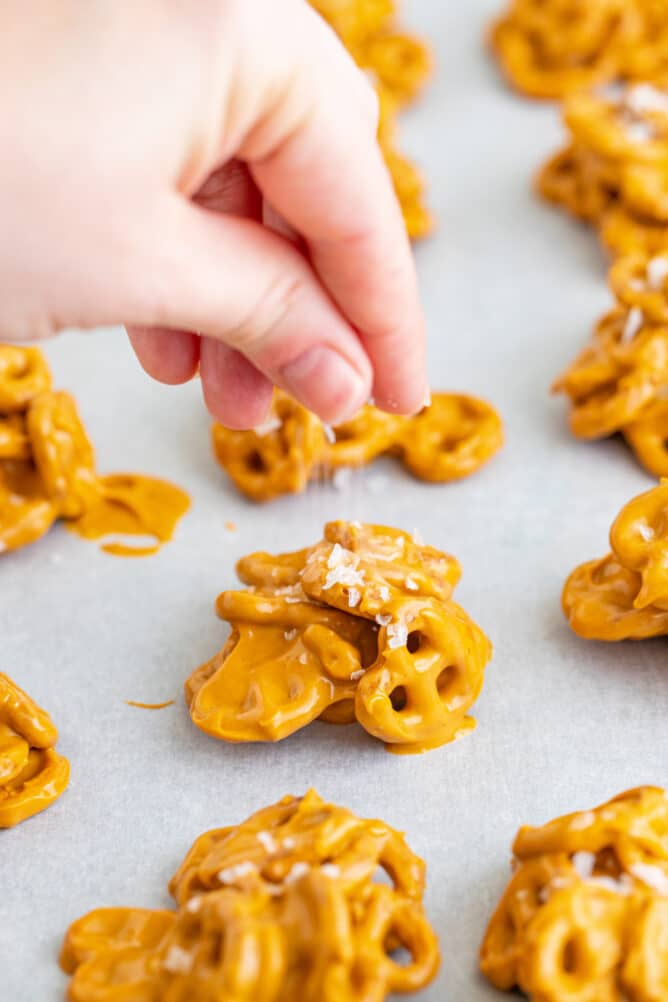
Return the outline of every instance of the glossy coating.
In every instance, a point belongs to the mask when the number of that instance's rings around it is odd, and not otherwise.
[[[205,833],[195,843],[169,885],[177,903],[175,912],[139,909],[99,909],[79,919],[69,928],[61,954],[61,966],[72,978],[67,993],[71,1002],[160,1002],[220,1002],[227,999],[242,1002],[383,1002],[391,992],[410,994],[423,988],[434,978],[439,966],[438,944],[422,907],[426,871],[400,834],[379,821],[364,821],[343,808],[324,803],[313,790],[301,798],[287,797],[275,805],[258,812],[241,825]],[[390,884],[373,881],[379,868],[387,874]],[[405,957],[394,958],[398,949],[405,950]]]
[[[56,752],[57,731],[47,713],[36,705],[8,676],[0,673],[0,828],[9,828],[45,809],[63,793],[69,783],[69,762]]]
[[[401,110],[418,96],[431,76],[432,63],[430,50],[423,41],[405,33],[396,26],[397,3],[393,0],[310,0],[311,4],[333,27],[357,63],[374,85],[379,98],[380,112],[378,137],[403,213],[409,237],[415,241],[426,236],[433,230],[433,220],[425,203],[424,182],[417,168],[397,152],[396,121]]]
[[[419,753],[453,740],[474,726],[467,712],[478,697],[492,646],[482,632],[450,598],[461,573],[456,559],[417,542],[401,530],[336,521],[325,526],[325,540],[310,549],[277,557],[257,553],[241,560],[237,571],[250,590],[224,593],[217,600],[217,613],[233,627],[224,649],[190,676],[184,687],[193,722],[212,736],[230,741],[279,741],[319,717],[329,723],[349,723],[355,720],[394,751]]]
[[[189,507],[189,499],[181,489],[163,481],[135,474],[97,475],[94,452],[78,413],[75,401],[69,393],[50,390],[50,374],[45,360],[38,350],[0,344],[0,553],[32,543],[43,535],[61,517],[70,530],[85,538],[97,539],[111,535],[150,537],[150,545],[135,547],[120,541],[106,542],[101,548],[116,555],[135,556],[153,553],[172,535],[175,525]]]
[[[531,98],[558,99],[602,83],[619,79],[654,80],[664,78],[668,64],[668,13],[663,4],[645,0],[510,0],[507,10],[490,28],[489,43],[506,78],[515,89]]]
[[[632,500],[624,507],[613,524],[610,535],[612,553],[602,559],[588,562],[575,569],[566,582],[562,597],[563,610],[573,631],[586,639],[615,641],[668,635],[668,481],[664,480],[660,485]]]
[[[415,417],[402,417],[386,413],[368,404],[357,416],[327,434],[318,418],[280,391],[276,390],[270,418],[263,427],[248,431],[231,431],[216,423],[211,431],[215,456],[241,492],[256,501],[269,501],[285,493],[300,493],[311,479],[332,476],[338,469],[363,466],[384,454],[396,455],[417,478],[432,482],[449,482],[469,476],[493,457],[503,444],[503,425],[497,412],[486,402],[461,394],[435,393],[428,407]]]
[[[514,843],[513,876],[491,920],[481,948],[480,960],[483,973],[499,990],[519,989],[535,1002],[661,1002],[668,993],[668,797],[662,789],[647,787],[630,791],[597,808],[556,819],[541,828],[521,828]]]

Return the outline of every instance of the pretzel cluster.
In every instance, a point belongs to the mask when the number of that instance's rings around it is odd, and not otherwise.
[[[539,828],[521,828],[514,843],[514,874],[488,927],[481,951],[481,969],[494,986],[503,990],[518,988],[536,1002],[657,1002],[668,997],[668,795],[662,789],[647,787],[629,791],[593,810],[567,815]]]
[[[326,803],[312,790],[302,798],[287,797],[238,826],[209,831],[197,840],[169,885],[177,909],[157,911],[125,908],[98,909],[79,919],[69,928],[61,955],[61,966],[72,978],[67,996],[73,1002],[111,1002],[122,997],[139,1002],[233,999],[240,1002],[380,1002],[391,993],[412,994],[432,981],[439,967],[439,946],[422,907],[426,868],[398,833],[379,820],[364,821],[345,809]],[[379,870],[386,874],[390,883],[373,880]],[[394,956],[403,949],[406,960]]]
[[[570,137],[567,146],[548,160],[537,176],[537,190],[547,200],[597,228],[603,245],[613,257],[639,253],[650,256],[668,249],[668,90],[645,82],[626,85],[614,85],[597,91],[574,94],[564,103],[563,116]]]
[[[654,256],[636,255],[618,259],[610,273],[610,283],[617,300],[616,306],[602,317],[595,328],[592,342],[553,385],[553,391],[567,394],[571,403],[569,426],[576,437],[587,439],[597,439],[621,433],[642,465],[654,476],[668,476],[668,252]]]
[[[491,647],[485,635],[451,598],[461,572],[456,560],[395,529],[335,521],[325,526],[324,540],[311,548],[277,557],[261,552],[240,560],[236,571],[248,590],[223,592],[216,603],[219,616],[229,622],[233,630],[225,646],[211,661],[195,671],[185,684],[186,697],[194,723],[213,737],[235,742],[281,740],[318,718],[331,723],[358,723],[393,750],[405,752],[425,751],[451,741],[475,725],[466,714],[479,695]]]
[[[399,30],[395,22],[396,0],[310,0],[311,4],[333,27],[359,66],[368,74],[378,93],[380,108],[378,139],[401,205],[409,237],[419,239],[429,234],[433,228],[433,221],[424,199],[424,183],[421,175],[414,165],[398,153],[396,148],[397,134],[396,121],[401,110],[419,95],[431,74],[431,55],[425,44],[420,40]]]
[[[63,518],[80,535],[91,538],[110,533],[154,536],[158,542],[169,539],[176,522],[187,509],[189,501],[184,492],[162,481],[131,474],[123,474],[101,477],[96,474],[94,451],[79,417],[74,399],[68,393],[52,390],[50,370],[39,349],[0,345],[0,553],[32,543],[44,535],[58,518]],[[104,549],[120,553],[154,552],[157,546],[141,551],[128,550],[119,544],[110,544]]]
[[[594,85],[622,80],[665,81],[668,75],[668,11],[662,0],[511,0],[509,10],[492,25],[489,37],[490,44],[507,79],[520,92],[534,98],[545,99],[561,98]]]
[[[69,761],[55,751],[58,733],[48,714],[42,709],[7,676],[0,672],[0,829],[11,827],[44,810],[63,793],[69,783]]]
[[[418,415],[410,418],[385,413],[370,405],[365,406],[356,417],[332,430],[324,427],[318,418],[281,391],[275,391],[270,418],[263,426],[250,431],[234,431],[215,423],[212,430],[213,449],[218,461],[242,493],[256,501],[268,501],[286,493],[300,493],[311,480],[331,477],[337,470],[364,466],[385,453],[397,456],[408,470],[420,479],[433,482],[447,482],[463,478],[475,472],[497,452],[503,443],[503,427],[499,415],[488,403],[470,396],[441,393],[434,394],[430,404]]]
[[[614,522],[610,534],[611,553],[601,559],[588,562],[576,568],[565,583],[562,599],[563,609],[573,631],[586,639],[614,641],[668,635],[668,480],[663,480],[660,485],[630,501],[622,510]]]

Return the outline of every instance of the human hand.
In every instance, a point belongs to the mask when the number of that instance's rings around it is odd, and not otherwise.
[[[412,258],[401,215],[375,139],[377,110],[374,92],[325,23],[301,0],[144,0],[140,5],[90,0],[30,0],[4,0],[0,14],[0,102],[4,139],[0,170],[0,208],[6,252],[0,261],[0,341],[42,338],[65,328],[125,323],[140,362],[153,377],[167,383],[183,383],[200,370],[205,401],[218,420],[232,427],[250,427],[264,419],[276,383],[332,424],[350,417],[372,393],[379,407],[404,413],[418,410],[426,396],[423,324]]]

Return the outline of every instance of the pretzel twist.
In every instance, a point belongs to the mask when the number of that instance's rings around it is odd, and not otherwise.
[[[232,431],[215,423],[212,431],[214,452],[218,460],[240,491],[255,501],[270,501],[283,493],[301,493],[310,479],[326,476],[340,468],[362,466],[385,454],[396,455],[415,476],[431,482],[449,482],[470,475],[491,459],[504,442],[501,419],[490,405],[473,397],[455,394],[435,394],[430,405],[414,418],[386,414],[371,406],[364,407],[356,417],[333,430],[333,441],[329,441],[319,420],[282,392],[276,390],[271,417],[265,425],[252,431]]]
[[[517,987],[532,999],[544,1002],[614,1002],[659,999],[668,982],[668,954],[665,949],[668,914],[668,797],[662,789],[647,787],[629,791],[593,810],[563,816],[539,829],[521,828],[514,845],[513,876],[491,920],[481,948],[481,970],[496,987],[507,991]]]
[[[69,782],[69,762],[56,752],[57,731],[47,713],[36,705],[8,676],[0,673],[0,828],[11,827],[45,809],[63,793]]]
[[[239,561],[238,574],[251,589],[241,592],[224,592],[217,601],[217,613],[233,627],[223,650],[189,676],[184,689],[194,724],[213,736],[232,741],[279,741],[319,717],[329,723],[358,723],[393,749],[409,752],[421,751],[449,742],[474,725],[467,712],[478,697],[491,647],[485,635],[450,598],[461,573],[456,559],[415,541],[410,535],[387,527],[338,522],[326,525],[324,541],[309,549],[278,557],[258,553]]]
[[[624,507],[611,527],[610,540],[613,552],[600,560],[591,561],[576,568],[569,577],[564,587],[562,598],[563,609],[572,629],[583,638],[613,641],[668,635],[668,481],[663,480],[661,485],[635,498]]]
[[[100,1002],[110,1002],[121,993],[140,1002],[163,998],[176,1002],[228,997],[243,1002],[288,1002],[298,997],[310,1002],[384,1002],[389,992],[411,993],[425,987],[435,976],[439,963],[438,943],[423,911],[424,863],[410,851],[403,837],[381,821],[362,821],[349,811],[323,802],[313,790],[300,799],[288,797],[236,826],[206,833],[196,841],[169,885],[178,903],[176,912],[137,909],[97,909],[70,926],[61,954],[61,966],[72,978],[67,996],[74,1002],[88,1002],[92,995]],[[373,882],[378,866],[388,871],[391,886]],[[408,962],[400,963],[392,956],[400,947],[408,952]]]

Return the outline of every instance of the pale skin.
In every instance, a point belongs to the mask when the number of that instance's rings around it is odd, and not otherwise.
[[[350,417],[371,395],[382,409],[407,413],[418,411],[426,396],[423,322],[412,256],[399,209],[375,139],[378,106],[373,90],[325,23],[301,0],[3,0],[0,10],[0,240],[0,342],[47,338],[63,329],[125,324],[141,365],[152,377],[170,385],[185,382],[199,371],[204,398],[211,413],[231,428],[253,427],[265,418],[274,384],[283,387],[330,424]]]

